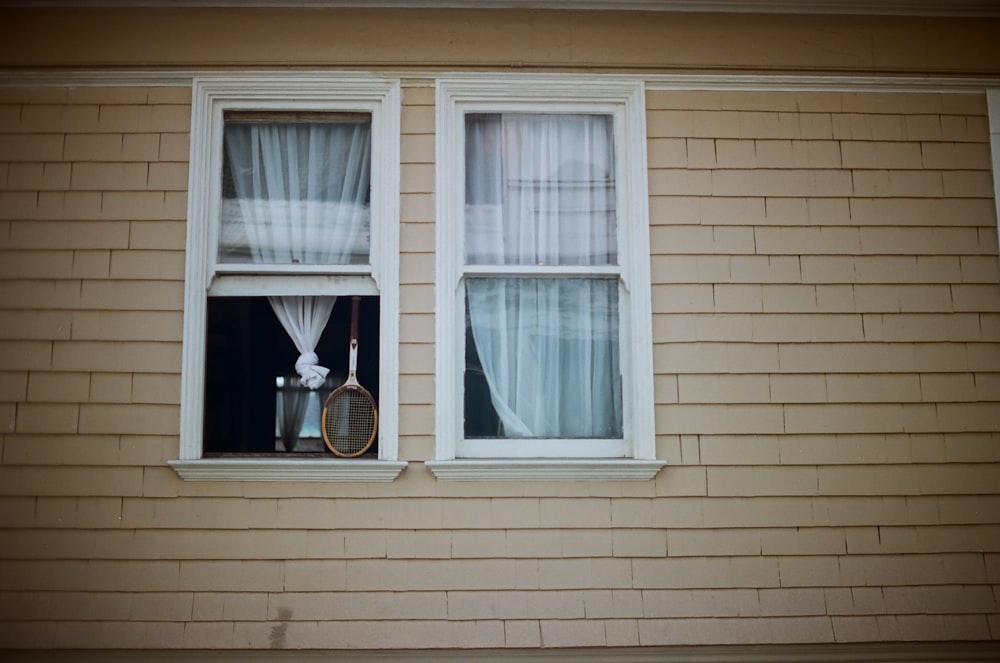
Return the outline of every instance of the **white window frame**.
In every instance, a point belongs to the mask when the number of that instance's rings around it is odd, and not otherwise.
[[[994,197],[997,222],[998,238],[1000,238],[1000,88],[993,88],[986,91],[990,140],[994,186]]]
[[[643,82],[606,76],[477,74],[442,77],[436,83],[436,223],[436,434],[435,459],[426,464],[440,480],[650,480],[667,463],[656,458],[652,361],[651,294],[644,93]],[[483,454],[472,451],[464,439],[464,410],[463,377],[465,334],[463,277],[474,272],[508,276],[519,272],[516,267],[469,268],[464,261],[465,114],[500,112],[601,113],[613,116],[616,157],[619,267],[583,269],[584,273],[608,272],[619,276],[624,439],[590,445],[583,458],[579,448],[546,440],[545,457],[528,441],[501,442],[507,452],[500,458],[496,444]]]
[[[393,481],[408,463],[398,460],[399,203],[400,85],[398,79],[357,73],[299,72],[257,72],[201,76],[193,80],[188,201],[179,459],[168,462],[185,480],[326,481]],[[204,334],[208,296],[292,295],[376,295],[380,298],[379,401],[378,459],[263,457],[202,458],[206,340]],[[331,268],[308,265],[264,266],[221,264],[217,262],[222,163],[223,113],[230,110],[365,112],[372,117],[370,265],[347,265]]]

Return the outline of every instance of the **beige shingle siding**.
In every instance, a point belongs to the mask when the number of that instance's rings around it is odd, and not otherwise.
[[[981,586],[995,565],[996,527],[981,510],[996,499],[996,444],[1000,427],[996,360],[997,242],[982,95],[771,94],[653,92],[649,93],[655,341],[658,372],[658,432],[681,433],[689,450],[679,462],[705,467],[707,484],[695,518],[667,530],[669,557],[772,560],[776,565],[775,589],[760,589],[753,608],[763,614],[826,614],[836,640],[922,638],[962,633],[973,639],[988,637],[996,600]],[[806,111],[801,122],[783,116],[791,104]],[[657,483],[670,483],[670,468]]]
[[[4,323],[0,328],[0,526],[0,646],[119,647],[555,647],[995,638],[997,605],[991,587],[1000,571],[997,485],[1000,315],[996,234],[983,97],[976,95],[697,92],[648,92],[657,452],[672,464],[652,483],[438,483],[420,463],[433,456],[434,312],[434,94],[429,82],[404,85],[401,148],[400,456],[412,464],[393,484],[184,483],[165,463],[176,456],[189,91],[182,88],[0,89],[0,302]]]
[[[157,469],[176,452],[187,151],[190,93],[188,89],[102,88],[7,90],[0,91],[0,154],[4,160],[0,204],[3,325],[0,338],[4,423],[2,476],[4,517],[2,631],[3,646],[89,646],[124,642],[101,632],[100,620],[177,620],[179,599],[156,592],[164,587],[162,568],[178,562],[162,562],[144,541],[144,532],[121,528],[126,500],[156,492]],[[149,635],[185,627],[166,622],[141,628]],[[179,136],[184,148],[171,154],[160,147]],[[121,591],[129,581],[139,592]]]
[[[399,457],[404,460],[422,460],[433,457],[434,451],[434,275],[434,87],[410,85],[404,87],[401,117],[401,162],[400,240],[402,248],[400,271],[400,372]]]
[[[52,476],[67,494],[141,494],[141,468],[113,467],[132,463],[106,451],[160,443],[155,436],[176,434],[178,406],[176,392],[180,338],[186,160],[160,160],[159,141],[188,132],[190,92],[185,89],[43,89],[2,91],[2,155],[8,161],[0,211],[5,225],[0,260],[5,266],[2,299],[5,315],[3,338],[5,382],[27,386],[24,396],[12,400],[17,413],[4,438],[5,484],[36,484],[44,494]],[[11,467],[21,464],[62,467],[37,469]],[[164,457],[158,447],[152,458]]]

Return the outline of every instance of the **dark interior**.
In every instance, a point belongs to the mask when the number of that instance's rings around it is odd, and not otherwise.
[[[279,451],[276,447],[276,377],[295,374],[294,364],[300,354],[276,317],[266,297],[208,297],[204,433],[204,456],[228,454],[307,455],[302,452]],[[347,376],[351,296],[338,297],[329,322],[316,349],[321,365],[329,368],[336,381],[333,388],[340,385]],[[378,400],[379,333],[377,297],[362,297],[359,320],[358,381]],[[377,439],[367,453],[377,455]]]

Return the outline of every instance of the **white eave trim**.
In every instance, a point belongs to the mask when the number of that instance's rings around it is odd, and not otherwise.
[[[649,481],[667,464],[664,460],[609,459],[527,459],[523,460],[505,459],[458,459],[426,461],[426,465],[438,480],[451,481]]]
[[[282,481],[305,482],[392,482],[409,464],[404,461],[394,461],[359,459],[328,459],[306,458],[299,459],[271,458],[210,458],[186,460],[168,460],[169,465],[186,481]]]
[[[1000,88],[1000,76],[977,77],[937,75],[923,76],[887,75],[883,76],[770,74],[655,73],[641,74],[603,73],[588,75],[592,78],[606,77],[618,81],[636,80],[644,82],[647,90],[833,92],[952,93],[982,94],[988,90]],[[51,87],[190,87],[196,77],[206,79],[233,74],[216,70],[96,70],[64,71],[31,70],[5,71],[0,69],[0,88]],[[409,71],[405,72],[379,71],[366,72],[331,70],[240,70],[241,76],[272,75],[277,71],[307,81],[312,78],[319,79],[332,73],[340,75],[363,75],[408,81],[420,81],[421,86],[432,86],[437,79],[461,80],[465,79],[481,81],[492,76],[509,76],[511,72],[461,72]],[[568,76],[580,76],[576,74],[519,73],[521,77],[565,81]]]
[[[994,0],[823,0],[0,0],[0,7],[128,7],[165,8],[196,7],[247,8],[303,8],[316,9],[359,8],[456,9],[537,9],[603,11],[635,11],[707,13],[927,16],[950,17],[1000,17],[1000,8]]]

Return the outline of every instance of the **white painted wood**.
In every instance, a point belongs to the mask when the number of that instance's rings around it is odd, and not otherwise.
[[[373,128],[377,121],[380,131],[373,132],[371,189],[382,193],[372,197],[372,218],[379,221],[371,224],[371,244],[372,276],[380,292],[379,395],[380,417],[378,437],[380,461],[397,461],[398,456],[399,385],[400,253],[400,150],[402,91],[399,79],[393,79],[387,84],[382,102],[373,112]]]
[[[664,463],[655,460],[649,258],[649,230],[646,176],[645,127],[645,91],[642,80],[600,76],[562,75],[459,74],[443,76],[437,80],[436,203],[437,207],[436,280],[436,419],[437,441],[432,469],[440,480],[460,476],[450,469],[474,467],[469,465],[449,465],[450,460],[489,456],[492,460],[475,463],[477,475],[523,479],[557,478],[566,463],[534,460],[541,456],[551,459],[582,455],[601,459],[585,466],[588,478],[630,459],[653,461],[644,465],[648,480]],[[547,275],[580,276],[588,270],[547,266],[542,268],[470,266],[464,265],[464,115],[468,112],[501,112],[505,111],[606,113],[614,117],[618,190],[619,265],[590,270],[591,276],[616,276],[620,284],[621,338],[623,382],[624,440],[545,441],[464,440],[463,427],[464,304],[461,283],[465,275],[543,273]]]
[[[1000,85],[1000,77],[937,76],[920,77],[906,76],[813,75],[791,74],[787,75],[729,74],[650,74],[642,77],[650,90],[675,90],[686,91],[707,90],[730,91],[855,92],[912,93],[964,93],[981,94],[987,89]]]
[[[196,92],[193,99],[189,155],[189,173],[185,263],[184,325],[181,367],[181,395],[179,456],[182,461],[201,458],[204,409],[203,401],[206,345],[203,331],[206,327],[207,313],[206,293],[211,277],[206,269],[211,231],[209,218],[211,206],[210,199],[213,177],[212,107],[206,92]]]
[[[987,90],[987,97],[992,165],[994,188],[994,196],[995,212],[997,217],[998,237],[1000,237],[1000,88]]]
[[[188,460],[173,460],[167,461],[183,479],[191,481],[284,481],[307,482],[392,482],[408,464],[402,461],[354,459],[310,458],[241,458],[235,457]]]
[[[238,274],[216,276],[208,287],[207,294],[211,296],[329,295],[341,296],[348,295],[379,295],[380,291],[373,277],[369,273],[361,276],[320,275],[314,274],[299,276],[281,275],[277,276]]]
[[[517,457],[522,459],[533,458],[628,458],[632,457],[631,446],[626,439],[540,439],[520,443]],[[517,440],[498,438],[488,438],[459,444],[459,456],[463,458],[494,459],[512,456],[511,449],[512,444],[518,444]]]
[[[435,403],[435,459],[455,459],[458,441],[463,436],[462,415],[462,383],[454,377],[461,369],[462,354],[451,344],[455,338],[462,338],[463,322],[459,313],[462,309],[463,301],[459,279],[464,251],[463,234],[455,231],[454,222],[446,226],[446,220],[453,217],[463,204],[461,182],[464,182],[463,160],[457,151],[464,148],[464,126],[462,113],[455,98],[438,82],[436,86],[435,194],[436,216],[435,340],[436,344],[435,363],[436,386]],[[443,351],[446,346],[453,349],[447,352]]]
[[[266,264],[254,265],[250,263],[231,264],[227,263],[217,263],[213,270],[216,275],[231,274],[278,275],[324,275],[329,274],[331,267],[327,265],[314,265],[298,264],[294,265],[278,264]],[[369,275],[373,271],[370,265],[351,265],[337,265],[335,268],[338,275]]]
[[[547,278],[554,278],[561,277],[574,278],[618,276],[621,270],[618,266],[576,266],[570,265],[564,266],[480,265],[466,265],[463,272],[468,276],[510,276],[543,275]]]
[[[1000,77],[931,75],[927,76],[882,76],[789,74],[781,75],[739,74],[659,74],[651,72],[644,74],[593,74],[618,81],[644,81],[649,90],[805,91],[832,92],[961,93],[981,94],[990,89],[1000,88]],[[0,79],[0,88],[23,87],[160,87],[190,86],[195,77],[223,76],[225,72],[209,70],[108,70],[82,71],[5,71]],[[403,78],[416,84],[430,86],[441,73],[435,70],[396,72],[389,70],[367,75],[388,78]],[[483,73],[455,72],[446,75],[453,79],[482,77]],[[521,73],[526,78],[554,76],[550,74]],[[352,71],[350,75],[363,75]]]
[[[662,460],[606,459],[483,459],[427,460],[426,465],[438,480],[458,481],[649,481],[667,464]]]
[[[277,476],[299,480],[357,480],[334,464],[304,471],[301,464],[311,465],[317,458],[290,463],[288,459],[233,459],[228,465],[216,459],[201,459],[205,352],[204,330],[208,295],[323,294],[377,294],[380,298],[380,391],[379,462],[390,463],[383,469],[367,471],[374,481],[394,471],[398,464],[399,222],[399,135],[401,91],[398,79],[379,75],[321,72],[246,72],[205,74],[193,80],[186,261],[184,339],[182,355],[180,443],[179,460],[171,463],[185,478],[228,478],[246,480],[276,480]],[[246,266],[218,265],[215,253],[221,180],[223,111],[225,109],[363,111],[372,115],[372,190],[370,266],[329,267],[324,275],[311,267],[299,275],[286,273],[294,270],[266,268],[250,275]],[[361,467],[365,461],[351,460],[348,465]]]

